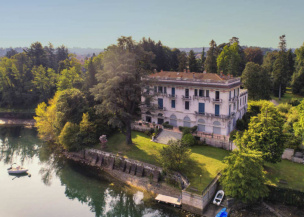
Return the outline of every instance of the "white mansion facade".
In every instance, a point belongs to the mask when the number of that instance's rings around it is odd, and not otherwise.
[[[221,76],[216,74],[210,73],[170,72],[161,71],[150,75],[144,79],[149,83],[142,97],[143,106],[141,108],[142,116],[142,120],[150,123],[161,124],[166,122],[175,127],[182,126],[189,127],[198,126],[197,131],[211,134],[224,135],[228,135],[235,127],[237,119],[241,118],[246,112],[248,95],[247,90],[240,89],[241,83],[240,78],[235,78],[228,76]],[[153,97],[150,102],[145,101],[148,95]]]

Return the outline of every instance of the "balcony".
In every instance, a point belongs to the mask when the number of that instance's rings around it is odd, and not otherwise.
[[[209,101],[210,103],[210,97],[194,96],[193,95],[193,99],[200,100]]]
[[[191,96],[184,96],[183,94],[182,99],[185,100],[191,100]]]
[[[222,103],[222,99],[218,99],[214,98],[212,100],[213,103]]]
[[[205,113],[202,113],[195,111],[195,115],[198,116],[206,116],[208,114],[204,112]]]
[[[157,110],[166,111],[166,108],[164,107],[157,107],[156,111]]]
[[[168,93],[168,97],[174,99],[178,97],[174,94],[175,95],[169,94]]]
[[[229,102],[236,102],[238,99],[238,97],[236,96],[231,98],[230,97]]]

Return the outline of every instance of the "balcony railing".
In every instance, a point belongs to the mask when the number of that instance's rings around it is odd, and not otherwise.
[[[202,100],[206,101],[209,100],[210,102],[210,97],[197,96],[193,96],[193,99]]]
[[[235,116],[235,113],[234,112],[229,115],[216,115],[212,113],[205,113],[207,112],[203,113],[200,113],[196,111],[195,110],[195,115],[198,116],[202,116],[214,118],[227,119],[229,119]]]
[[[178,97],[174,94],[175,95],[169,94],[168,93],[168,97],[171,98],[175,98]]]
[[[182,99],[185,100],[191,100],[191,96],[184,96],[183,94]]]
[[[199,112],[195,111],[195,115],[200,116],[206,116],[206,113],[204,112]]]
[[[214,98],[213,97],[212,102],[217,103],[222,103],[222,99],[218,99]]]

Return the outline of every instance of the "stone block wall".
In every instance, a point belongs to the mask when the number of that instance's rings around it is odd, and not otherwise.
[[[294,154],[294,149],[290,149],[288,148],[284,150],[282,157],[282,159],[292,160],[292,158]]]

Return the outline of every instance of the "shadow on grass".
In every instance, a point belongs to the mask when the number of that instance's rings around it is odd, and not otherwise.
[[[203,146],[195,146],[191,148],[192,153],[194,153],[205,156],[211,158],[221,161],[223,161],[226,156],[230,156],[228,155],[232,152],[223,149],[210,146],[205,145]]]

